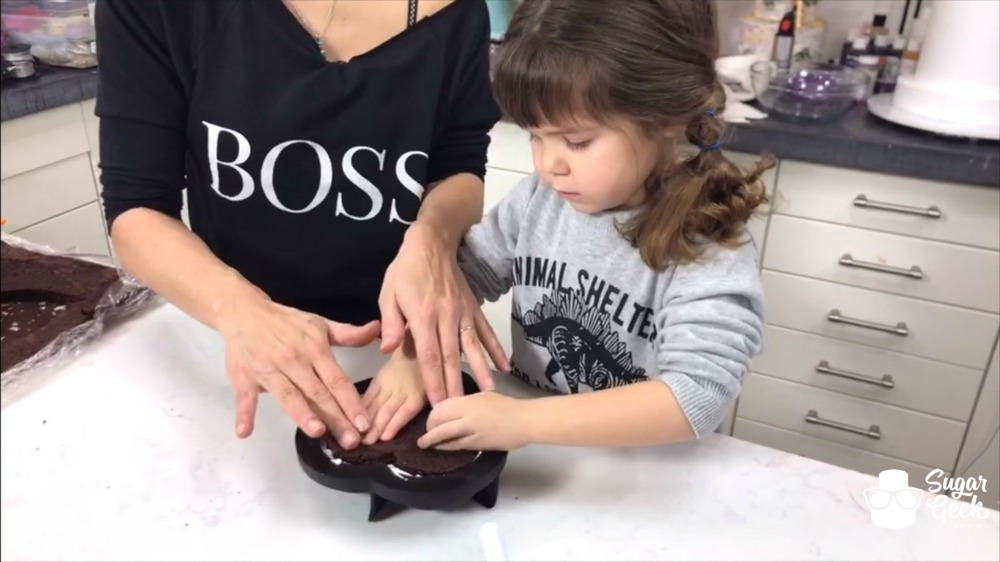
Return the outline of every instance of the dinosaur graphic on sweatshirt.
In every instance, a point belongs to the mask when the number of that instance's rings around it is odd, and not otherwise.
[[[645,370],[633,365],[632,355],[612,327],[609,315],[597,309],[588,307],[578,294],[572,291],[555,291],[550,295],[544,295],[541,301],[522,315],[516,304],[512,315],[514,320],[520,324],[528,341],[536,345],[546,348],[551,358],[546,368],[545,375],[549,382],[553,382],[553,376],[561,371],[571,392],[577,393],[581,384],[596,390],[606,389],[646,380]]]

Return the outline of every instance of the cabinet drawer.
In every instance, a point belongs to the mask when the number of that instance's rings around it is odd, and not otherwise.
[[[918,487],[924,485],[924,476],[934,468],[886,456],[763,424],[737,417],[734,427],[733,436],[740,439],[865,473],[875,475],[885,469],[902,469],[911,475],[913,485]],[[950,475],[950,471],[945,466],[944,471]]]
[[[963,422],[968,421],[982,378],[982,371],[963,367],[768,325],[765,329],[764,349],[753,361],[753,370],[774,377],[954,419]],[[868,377],[865,381],[849,378],[853,375]],[[886,386],[885,375],[891,377],[891,387]]]
[[[4,227],[5,231],[12,232],[97,200],[97,194],[93,181],[89,157],[86,153],[15,176],[0,180],[0,207],[7,222]]]
[[[494,206],[507,196],[520,181],[528,176],[529,174],[487,167],[484,182],[484,213],[488,213]]]
[[[0,161],[0,178],[4,179],[88,152],[89,144],[79,103],[73,103],[0,123],[0,147],[4,156]]]
[[[109,255],[109,249],[100,207],[96,201],[85,206],[16,232],[18,236],[33,242],[46,245],[61,251],[92,254]]]
[[[753,372],[745,381],[737,412],[739,417],[873,452],[929,466],[951,470],[955,462],[966,426],[962,423],[782,380]],[[877,432],[878,438],[806,421],[808,415],[811,411],[822,420],[848,425],[859,430]]]
[[[1000,252],[860,229],[779,215],[771,219],[769,241],[764,264],[766,268],[909,296],[1000,313]],[[893,271],[875,270],[879,266],[893,267]]]
[[[1000,189],[952,184],[783,160],[778,180],[778,196],[775,206],[779,213],[909,235],[1000,250]],[[863,194],[869,202],[903,205],[916,212],[936,207],[940,212],[940,218],[931,218],[923,215],[855,206],[855,199]]]
[[[775,325],[966,366],[976,369],[985,368],[1000,322],[1000,316],[976,311],[786,274],[764,269],[761,274],[766,297],[766,320]],[[906,336],[847,323],[859,321],[875,323],[885,329],[895,328],[898,323],[905,323]],[[830,320],[833,310],[839,311],[841,323]]]
[[[533,158],[530,143],[530,137],[528,133],[513,123],[502,121],[496,124],[490,133],[491,141],[488,150],[488,157],[487,164],[492,167],[525,173],[530,173],[534,171]]]

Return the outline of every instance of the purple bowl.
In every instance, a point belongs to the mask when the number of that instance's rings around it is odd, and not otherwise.
[[[800,69],[789,76],[786,81],[786,91],[788,95],[810,101],[821,101],[834,96],[849,95],[849,88],[845,88],[843,81],[839,78],[836,71],[823,69]]]

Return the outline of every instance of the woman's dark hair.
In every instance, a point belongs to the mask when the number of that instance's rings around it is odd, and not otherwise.
[[[717,116],[725,107],[725,96],[713,64],[719,53],[714,2],[707,0],[524,0],[512,17],[495,71],[494,88],[497,101],[507,116],[522,127],[572,123],[582,115],[603,124],[621,116],[636,123],[649,138],[658,138],[671,129],[682,129],[688,141],[700,150],[684,161],[669,161],[647,179],[648,201],[632,219],[618,226],[622,234],[635,246],[648,266],[662,271],[669,263],[695,260],[706,241],[734,247],[740,243],[745,223],[766,199],[760,175],[775,164],[773,158],[765,155],[750,172],[743,172],[717,149],[724,133],[723,123]]]

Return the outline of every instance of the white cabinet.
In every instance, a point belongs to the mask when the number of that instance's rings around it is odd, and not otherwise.
[[[887,467],[892,467],[904,470],[911,475],[924,475],[931,469],[926,466],[862,449],[838,444],[827,440],[753,421],[743,418],[736,420],[732,436],[777,449],[870,474],[876,474]],[[923,484],[923,478],[914,478],[911,482],[915,487]]]
[[[965,471],[996,472],[995,432],[1000,391],[982,379],[1000,327],[1000,190],[919,180],[782,160],[764,248],[762,277],[765,289],[767,326],[763,353],[756,358],[737,407],[733,435],[874,474],[889,467],[909,470],[915,482],[933,468],[956,474]],[[977,430],[969,423],[975,406]]]
[[[95,201],[97,196],[90,165],[88,154],[80,154],[38,168],[5,178],[0,185],[0,203],[5,220],[4,231],[15,232]]]
[[[772,325],[765,327],[763,352],[754,359],[753,367],[756,372],[810,386],[960,421],[966,420],[973,408],[982,378],[982,370],[926,359],[873,346],[864,345]]]
[[[776,211],[786,215],[806,218],[923,238],[992,249],[1000,249],[1000,191],[994,187],[968,186],[887,175],[786,160],[781,162],[780,195],[776,201]]]
[[[985,368],[989,358],[990,348],[1000,325],[1000,315],[967,309],[773,271],[765,268],[762,275],[766,298],[765,317],[770,324],[801,331],[979,369]]]
[[[996,313],[1000,311],[1000,252],[816,221],[778,215],[770,221],[771,236],[764,265],[769,269],[905,296]],[[809,251],[803,251],[803,244],[808,245]]]
[[[1000,447],[1000,380],[1000,347],[996,347],[989,367],[980,391],[979,397],[964,443],[955,471],[955,475],[967,478],[975,478],[982,476],[987,482],[986,491],[979,494],[979,498],[987,508],[1000,509]]]
[[[92,100],[58,107],[1,123],[3,159],[0,168],[0,211],[4,217],[3,231],[59,250],[106,255],[110,255],[110,247],[106,233],[100,204],[96,170],[97,152],[97,132]]]
[[[64,252],[109,256],[107,238],[104,233],[102,210],[98,202],[94,201],[84,206],[23,229],[16,234],[20,237],[38,243],[43,244]]]
[[[5,179],[90,151],[90,147],[79,102],[58,107],[0,123],[0,143],[2,147],[3,157],[0,161],[0,179]]]
[[[950,469],[958,453],[965,428],[964,423],[914,411],[763,375],[755,372],[745,380],[738,416],[745,419],[823,439],[926,466]]]

